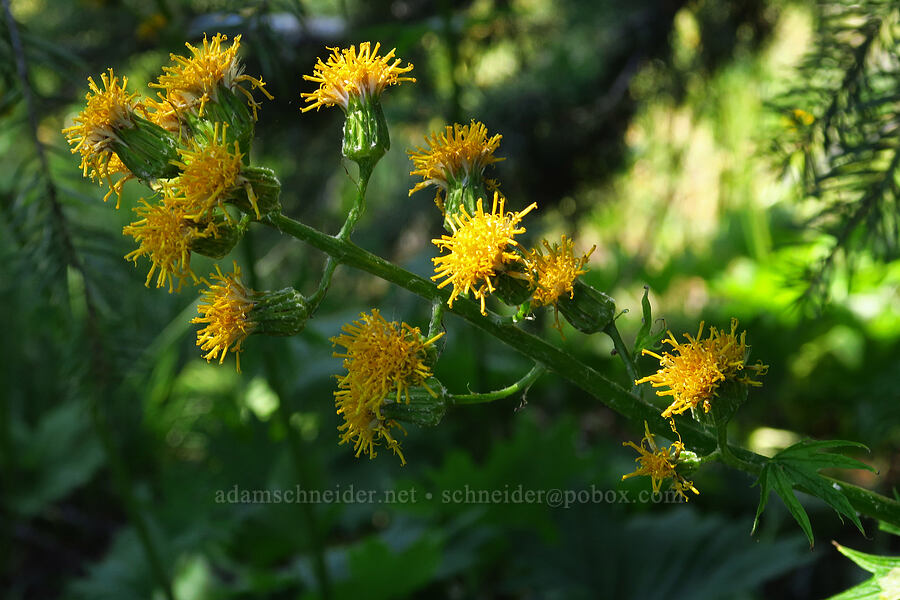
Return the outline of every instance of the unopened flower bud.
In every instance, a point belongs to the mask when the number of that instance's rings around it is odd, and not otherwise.
[[[431,377],[420,385],[408,389],[408,402],[403,399],[399,402],[390,401],[383,404],[381,410],[384,418],[429,427],[438,425],[446,413],[448,402],[448,394],[446,389],[436,377]]]
[[[179,170],[172,162],[178,160],[177,143],[170,133],[161,127],[135,114],[131,118],[133,126],[123,126],[115,130],[116,135],[111,142],[110,146],[125,166],[137,177],[144,180],[166,179],[178,176]]]
[[[573,327],[584,333],[592,334],[603,330],[615,318],[615,302],[611,297],[576,278],[573,284],[572,297],[564,295],[559,298],[557,304],[559,311]]]
[[[345,157],[358,163],[367,163],[372,167],[390,148],[390,138],[388,128],[380,102],[377,97],[363,97],[351,96],[349,100],[344,127],[344,133],[342,151]]]
[[[190,250],[201,255],[216,259],[224,258],[244,236],[250,219],[246,216],[237,223],[223,215],[218,215],[210,222],[205,225],[205,235],[193,238],[190,244]]]

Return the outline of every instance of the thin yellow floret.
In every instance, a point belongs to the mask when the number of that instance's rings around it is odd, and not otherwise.
[[[223,47],[223,43],[229,39],[223,34],[216,34],[210,41],[205,34],[202,47],[196,47],[187,42],[185,46],[191,51],[192,57],[184,57],[170,53],[170,58],[176,65],[163,67],[164,74],[159,77],[157,83],[150,83],[151,87],[162,88],[165,92],[164,100],[180,110],[197,108],[198,115],[202,116],[207,102],[217,100],[220,85],[234,92],[239,91],[245,95],[256,119],[260,103],[254,99],[251,90],[258,89],[269,99],[274,99],[265,88],[265,84],[261,79],[244,74],[244,68],[237,57],[241,36],[235,36],[230,47]],[[250,90],[245,87],[244,83],[250,84]]]
[[[405,461],[398,440],[389,432],[399,424],[382,416],[381,408],[387,402],[409,402],[410,387],[422,386],[434,395],[425,382],[433,374],[427,362],[427,350],[443,333],[426,340],[418,329],[405,323],[387,322],[375,308],[371,315],[362,312],[360,319],[344,326],[342,334],[331,339],[334,346],[344,346],[345,352],[335,352],[333,356],[342,358],[347,374],[338,376],[338,390],[334,392],[337,413],[343,416],[344,422],[339,428],[342,443],[353,442],[357,457],[364,453],[373,458],[376,454],[375,447],[382,441],[398,455],[404,465]]]
[[[463,208],[451,218],[452,235],[431,240],[439,249],[448,251],[448,254],[434,258],[435,274],[431,280],[444,279],[437,287],[442,288],[452,283],[453,289],[447,304],[451,307],[458,296],[472,291],[474,297],[480,301],[482,315],[486,314],[485,297],[495,290],[493,278],[513,263],[525,264],[524,258],[515,250],[521,247],[514,237],[525,232],[525,227],[517,227],[525,215],[538,207],[535,202],[519,212],[504,213],[505,199],[495,192],[491,212],[485,213],[482,207],[482,199],[478,200],[475,214],[470,217]]]
[[[433,133],[425,138],[428,149],[420,147],[408,152],[415,168],[409,173],[414,176],[420,176],[424,179],[409,190],[409,195],[429,186],[436,186],[438,206],[442,206],[441,194],[446,192],[452,183],[466,183],[473,177],[481,178],[485,167],[505,159],[493,156],[499,146],[502,135],[489,136],[486,126],[482,123],[472,120],[469,125],[455,124],[447,127],[443,133]],[[494,181],[487,181],[489,189],[497,186]]]
[[[696,338],[684,333],[687,343],[679,343],[671,333],[663,342],[672,346],[673,352],[665,352],[660,355],[645,349],[641,353],[658,358],[661,368],[654,374],[635,381],[635,385],[649,382],[654,388],[665,387],[670,389],[655,392],[659,397],[672,396],[672,403],[661,415],[667,418],[701,406],[708,412],[720,386],[728,380],[760,387],[761,383],[752,379],[753,375],[764,375],[769,367],[759,362],[754,365],[746,365],[746,359],[749,349],[745,342],[746,331],[737,336],[738,319],[732,319],[730,333],[712,327],[708,338],[701,340],[705,323],[701,322]]]
[[[588,252],[579,257],[575,257],[574,246],[574,241],[562,234],[560,243],[551,244],[545,239],[542,243],[547,252],[546,256],[539,246],[531,250],[527,259],[532,282],[536,287],[533,296],[533,302],[535,306],[557,306],[559,298],[567,294],[571,299],[574,295],[573,283],[577,277],[587,272],[584,266],[597,246],[592,246]]]
[[[203,356],[208,362],[217,358],[222,365],[229,350],[236,356],[236,370],[240,373],[240,355],[243,343],[256,327],[256,322],[250,318],[250,312],[255,305],[252,292],[242,284],[240,268],[235,262],[233,272],[225,276],[216,264],[216,273],[209,275],[214,282],[202,294],[202,300],[197,309],[200,316],[193,318],[192,323],[206,325],[197,332],[197,344],[205,354]]]
[[[660,493],[662,482],[667,479],[673,479],[673,489],[687,502],[689,498],[685,492],[689,490],[696,494],[700,493],[691,483],[675,471],[681,454],[684,450],[684,446],[680,439],[667,448],[661,448],[657,446],[654,434],[650,433],[647,423],[645,422],[645,435],[640,444],[636,446],[632,441],[623,442],[623,446],[629,446],[638,452],[639,456],[635,460],[639,465],[638,469],[631,473],[622,476],[622,480],[636,476],[650,476],[653,493]]]
[[[230,147],[226,140],[227,124],[215,123],[212,140],[201,143],[194,139],[190,141],[188,148],[178,150],[182,162],[173,163],[182,170],[181,174],[169,184],[173,188],[182,196],[187,207],[186,217],[203,221],[210,218],[214,209],[223,207],[225,199],[234,188],[243,185],[247,189],[249,197],[258,219],[259,215],[255,194],[241,174],[243,155],[236,140]]]
[[[139,94],[126,92],[127,78],[122,77],[121,84],[111,68],[101,75],[102,89],[92,78],[88,77],[89,91],[85,96],[86,106],[74,119],[74,124],[62,130],[72,148],[71,153],[80,153],[83,176],[92,180],[107,181],[111,190],[104,198],[105,202],[112,192],[120,193],[123,178],[114,184],[111,177],[117,174],[131,175],[130,171],[121,162],[112,150],[112,143],[120,139],[116,130],[134,126],[133,115],[141,107],[135,99]]]
[[[376,42],[373,48],[370,42],[361,42],[358,50],[352,45],[347,49],[327,47],[332,53],[324,63],[319,57],[314,68],[313,75],[303,75],[303,79],[320,84],[315,92],[301,93],[301,97],[305,98],[309,105],[302,108],[302,112],[337,105],[347,111],[351,96],[361,100],[377,98],[387,86],[399,84],[403,82],[415,82],[415,78],[402,76],[414,69],[411,63],[401,67],[402,60],[394,57],[395,48],[383,56],[377,55],[381,44]]]
[[[200,232],[186,217],[183,206],[176,204],[151,204],[143,199],[134,210],[140,219],[123,228],[123,234],[132,236],[141,245],[124,257],[136,264],[139,257],[145,256],[152,262],[145,284],[148,288],[156,272],[156,287],[160,288],[168,284],[169,292],[180,290],[184,281],[189,278],[195,282],[199,281],[190,267],[190,247],[193,240],[204,237],[210,232]]]

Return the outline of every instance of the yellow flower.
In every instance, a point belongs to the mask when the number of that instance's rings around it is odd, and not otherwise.
[[[531,250],[527,258],[532,284],[536,286],[533,296],[533,301],[536,306],[544,306],[553,305],[556,312],[556,324],[559,328],[558,311],[557,304],[561,296],[568,294],[570,298],[574,297],[574,290],[573,285],[576,277],[587,272],[584,266],[597,246],[592,246],[588,252],[580,257],[575,257],[574,250],[574,242],[563,235],[559,244],[555,243],[551,245],[545,238],[542,242],[548,253],[545,257],[540,247]]]
[[[484,170],[488,165],[504,160],[493,155],[498,148],[502,136],[498,134],[490,137],[484,124],[472,120],[468,126],[457,124],[447,126],[443,134],[433,133],[425,138],[428,148],[417,147],[415,151],[408,151],[415,168],[410,174],[416,176],[421,176],[423,180],[415,185],[409,192],[410,196],[417,191],[433,185],[437,188],[436,202],[442,207],[442,196],[452,184],[464,183],[474,178],[480,181]],[[492,180],[486,182],[489,189],[496,189],[496,182]]]
[[[746,332],[736,335],[738,319],[731,319],[731,332],[727,333],[712,327],[708,338],[702,339],[704,325],[701,321],[696,339],[685,333],[688,342],[679,344],[672,334],[663,342],[672,346],[675,353],[664,352],[662,356],[648,350],[642,350],[643,354],[651,355],[660,361],[661,368],[654,374],[635,381],[635,385],[648,382],[654,387],[666,387],[670,389],[656,392],[661,397],[672,396],[673,402],[661,415],[665,417],[681,414],[702,404],[705,413],[710,410],[712,398],[717,395],[718,388],[728,379],[753,386],[761,386],[760,382],[751,379],[751,375],[743,374],[744,370],[752,371],[757,375],[764,375],[769,367],[762,364],[749,365],[745,363],[748,350],[745,340]]]
[[[431,240],[439,248],[448,250],[449,254],[432,259],[436,273],[431,280],[446,278],[437,287],[442,288],[452,283],[453,290],[447,304],[451,307],[456,297],[471,290],[481,304],[481,313],[486,314],[485,297],[495,289],[492,279],[508,265],[516,262],[524,264],[524,258],[514,250],[520,246],[514,237],[525,232],[525,227],[516,227],[524,216],[538,206],[534,202],[522,211],[504,213],[504,200],[495,191],[491,213],[484,213],[482,206],[482,199],[478,199],[476,213],[470,217],[463,208],[451,221],[452,235]]]
[[[685,492],[689,490],[696,494],[700,493],[691,483],[675,471],[681,454],[684,450],[684,446],[680,439],[667,448],[659,448],[655,441],[655,436],[649,432],[648,426],[645,421],[645,435],[639,446],[630,441],[622,444],[626,446],[630,446],[640,454],[635,460],[640,465],[638,469],[631,473],[623,476],[622,480],[636,476],[650,476],[654,494],[660,492],[662,482],[666,479],[673,479],[673,489],[688,502],[688,497]]]
[[[151,83],[150,86],[165,90],[165,100],[180,110],[197,108],[198,114],[202,117],[206,102],[217,100],[219,85],[234,92],[239,91],[245,95],[256,119],[260,105],[253,97],[251,90],[258,89],[269,99],[274,99],[265,88],[265,83],[260,79],[244,74],[243,67],[237,57],[241,36],[235,36],[230,47],[223,48],[222,43],[227,41],[227,35],[217,34],[210,41],[205,34],[202,47],[195,47],[188,43],[184,44],[192,52],[191,58],[170,54],[170,59],[177,64],[163,68],[164,74],[158,78],[158,83]],[[244,83],[250,84],[250,90],[245,87]]]
[[[143,108],[135,99],[139,94],[126,92],[127,78],[122,78],[121,84],[111,68],[107,73],[101,74],[102,88],[96,84],[93,78],[88,78],[90,91],[86,95],[86,107],[75,117],[73,125],[62,130],[72,148],[72,153],[80,153],[83,176],[95,180],[104,180],[109,184],[110,192],[104,198],[105,202],[113,191],[120,193],[123,179],[114,184],[110,176],[118,174],[130,175],[130,171],[121,162],[110,147],[118,138],[117,129],[134,126],[133,116],[136,109]]]
[[[418,327],[414,328],[405,323],[387,322],[375,308],[371,315],[362,312],[361,319],[342,327],[344,333],[331,339],[333,345],[345,347],[344,353],[335,352],[333,356],[342,358],[346,374],[338,377],[338,390],[334,392],[337,413],[343,416],[344,422],[339,428],[342,444],[353,441],[357,457],[364,452],[372,458],[376,456],[375,447],[381,440],[398,455],[404,465],[405,461],[398,442],[389,431],[399,426],[395,421],[384,418],[380,410],[386,402],[409,402],[408,392],[411,387],[422,386],[435,395],[425,382],[433,373],[427,363],[427,350],[443,333],[425,341]]]
[[[191,323],[206,324],[197,334],[197,344],[206,354],[202,357],[209,361],[217,358],[222,365],[229,350],[236,356],[236,369],[240,373],[240,356],[242,342],[253,332],[257,322],[249,318],[249,314],[255,303],[252,297],[252,291],[245,287],[240,280],[241,272],[235,261],[233,273],[224,276],[216,264],[216,273],[209,275],[215,283],[202,293],[202,301],[196,309],[201,316],[193,318]]]
[[[230,149],[226,141],[227,124],[215,123],[212,139],[205,143],[198,142],[196,138],[190,140],[188,149],[178,149],[182,162],[174,162],[183,172],[168,185],[177,190],[183,197],[187,207],[186,218],[203,221],[208,219],[216,207],[223,208],[225,197],[236,187],[242,185],[247,189],[249,198],[258,218],[260,216],[252,188],[241,175],[243,153],[239,151],[239,145],[236,140]]]
[[[304,112],[321,107],[339,105],[346,112],[352,95],[361,100],[377,99],[386,87],[404,82],[415,82],[415,78],[400,76],[413,70],[413,64],[401,65],[402,59],[394,58],[395,48],[383,56],[378,56],[380,44],[376,43],[373,48],[369,42],[361,42],[358,53],[354,45],[348,49],[326,48],[332,52],[325,63],[318,59],[312,76],[303,74],[303,79],[319,83],[317,91],[300,94],[310,104],[300,110]]]
[[[139,257],[147,256],[152,263],[145,284],[148,288],[154,273],[157,273],[156,288],[162,287],[168,282],[169,292],[180,290],[183,281],[188,278],[198,281],[190,266],[190,246],[193,240],[204,237],[213,233],[210,229],[201,232],[186,218],[184,205],[177,203],[150,204],[142,199],[139,205],[133,210],[141,219],[123,228],[123,234],[132,236],[140,244],[139,248],[126,255],[126,259],[136,263]],[[172,285],[177,279],[177,287]]]

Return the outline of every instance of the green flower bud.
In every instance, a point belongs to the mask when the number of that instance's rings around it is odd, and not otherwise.
[[[409,402],[402,400],[398,403],[393,401],[386,401],[381,408],[382,416],[386,419],[415,424],[421,426],[430,427],[438,425],[446,413],[448,402],[448,394],[446,389],[436,377],[431,377],[420,386],[409,388],[408,392]]]
[[[516,263],[508,265],[507,270],[498,274],[494,281],[495,290],[493,294],[506,304],[512,306],[517,306],[523,303],[529,299],[534,291],[534,286],[527,277],[524,267]]]
[[[275,336],[290,336],[298,334],[304,329],[309,316],[309,305],[306,298],[296,290],[291,287],[276,291],[254,292],[253,297],[253,307],[249,313],[248,319],[256,324],[253,333]]]
[[[559,311],[573,327],[584,333],[591,334],[602,330],[615,319],[615,304],[614,299],[576,278],[573,287],[573,297],[565,296],[560,297],[557,304]]]
[[[360,164],[367,162],[371,168],[390,148],[390,140],[389,131],[379,99],[375,97],[360,97],[350,94],[344,127],[344,134],[342,148],[343,156]]]
[[[214,234],[203,237],[195,238],[191,241],[190,250],[201,255],[216,259],[222,258],[228,254],[242,238],[246,231],[250,219],[244,216],[239,222],[235,222],[222,215],[217,215],[207,227],[207,231],[214,231]]]
[[[255,122],[252,114],[246,103],[246,98],[238,97],[235,92],[223,85],[219,84],[216,94],[204,104],[202,117],[190,113],[188,117],[188,122],[195,135],[202,136],[212,136],[214,123],[225,123],[229,125],[226,131],[226,141],[230,146],[237,140],[245,164],[249,163],[249,156],[255,129]]]
[[[255,219],[256,213],[249,194],[252,193],[261,217],[271,213],[280,213],[282,207],[280,201],[281,184],[273,170],[263,167],[244,166],[241,170],[239,181],[243,180],[245,185],[234,188],[226,200],[248,215]]]
[[[485,199],[489,198],[480,174],[476,170],[463,180],[448,178],[448,188],[443,202],[444,220],[444,227],[449,232],[453,231],[451,224],[455,222],[452,217],[460,213],[463,208],[470,217],[476,213],[478,199]]]
[[[144,180],[166,179],[178,176],[179,170],[172,162],[179,159],[176,140],[163,128],[135,114],[131,114],[134,127],[120,127],[116,129],[116,135],[111,142],[111,146],[125,166],[138,178]]]

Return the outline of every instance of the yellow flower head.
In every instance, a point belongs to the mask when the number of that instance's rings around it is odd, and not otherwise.
[[[317,91],[300,94],[310,104],[300,110],[304,112],[326,106],[340,105],[345,112],[348,108],[351,95],[363,101],[378,97],[388,85],[396,85],[402,82],[415,82],[415,78],[400,76],[413,70],[413,65],[408,63],[405,67],[401,66],[402,59],[394,58],[395,48],[383,56],[378,56],[379,42],[372,47],[370,42],[361,42],[358,53],[354,45],[348,49],[328,48],[332,53],[325,62],[318,58],[312,75],[303,75],[303,79],[319,83]]]
[[[524,216],[538,206],[534,202],[522,211],[504,213],[504,200],[495,191],[491,213],[484,213],[482,206],[482,198],[478,200],[476,213],[470,217],[464,208],[452,216],[451,226],[453,233],[431,241],[439,248],[450,253],[432,259],[436,273],[431,280],[446,278],[437,287],[442,288],[452,283],[453,290],[447,304],[451,306],[456,297],[471,290],[476,298],[480,300],[482,314],[486,314],[485,297],[495,289],[492,279],[508,265],[516,262],[524,264],[524,259],[515,250],[519,245],[514,236],[525,232],[525,227],[516,227]]]
[[[409,174],[422,177],[423,181],[419,182],[410,190],[409,195],[432,185],[437,187],[439,206],[441,193],[446,191],[452,183],[468,182],[473,176],[480,179],[484,170],[488,165],[504,160],[493,155],[498,148],[502,136],[498,134],[490,137],[484,124],[472,120],[468,126],[457,124],[447,126],[443,134],[433,133],[425,138],[428,148],[417,147],[415,151],[408,151],[415,168]],[[488,180],[488,188],[496,188],[496,183]]]
[[[158,83],[151,83],[150,86],[165,90],[165,100],[180,110],[197,108],[201,117],[206,103],[217,99],[219,85],[234,92],[239,91],[246,96],[256,118],[259,104],[253,97],[251,90],[258,89],[269,99],[274,99],[265,88],[265,83],[260,79],[244,74],[243,66],[237,58],[241,35],[236,36],[230,47],[223,48],[223,42],[227,42],[227,36],[217,33],[210,41],[204,34],[203,47],[195,47],[188,43],[184,44],[194,55],[188,58],[171,53],[170,58],[176,65],[163,68],[164,74],[158,78]],[[245,87],[244,83],[250,84],[250,90]]]
[[[637,470],[622,477],[623,480],[635,476],[650,476],[654,494],[660,492],[662,482],[666,479],[673,479],[673,488],[686,502],[688,498],[685,491],[689,490],[696,494],[700,494],[692,483],[676,472],[676,468],[681,454],[684,450],[684,446],[680,439],[667,448],[659,448],[655,441],[655,436],[649,432],[649,429],[645,421],[645,435],[639,446],[631,442],[624,442],[623,446],[630,446],[640,454],[635,460],[640,465]]]
[[[580,257],[576,257],[574,251],[574,241],[562,235],[560,243],[551,244],[546,240],[541,241],[548,254],[545,256],[540,247],[531,250],[527,258],[532,281],[536,287],[533,297],[533,301],[536,306],[557,306],[559,298],[565,294],[569,294],[570,299],[575,295],[573,285],[576,277],[587,272],[584,266],[597,246],[593,246],[588,252]]]
[[[216,207],[222,207],[225,198],[232,189],[242,184],[244,180],[240,175],[243,155],[236,140],[230,147],[226,141],[227,124],[215,123],[212,139],[205,143],[198,142],[196,138],[191,139],[187,148],[177,150],[183,162],[175,163],[183,172],[169,184],[181,194],[187,207],[186,218],[204,221],[209,218]],[[249,195],[259,218],[252,189]]]
[[[663,342],[672,346],[674,353],[664,352],[662,356],[648,350],[641,351],[658,359],[662,367],[654,374],[638,380],[634,384],[650,382],[653,387],[666,387],[670,389],[655,392],[660,396],[672,396],[673,400],[670,406],[661,414],[665,417],[681,414],[702,404],[704,411],[708,412],[711,407],[710,402],[719,388],[727,379],[753,386],[761,386],[760,382],[752,380],[750,374],[744,374],[745,370],[752,371],[757,375],[764,375],[769,367],[760,363],[749,365],[745,363],[748,350],[745,340],[746,332],[742,332],[738,338],[737,333],[738,319],[732,319],[729,334],[712,327],[708,338],[701,339],[705,323],[701,323],[696,338],[686,334],[687,342],[679,344],[671,332]]]
[[[72,148],[72,153],[80,153],[83,175],[92,179],[105,179],[109,183],[111,190],[115,189],[110,176],[119,173],[131,174],[114,153],[111,148],[112,143],[119,139],[116,130],[134,125],[132,117],[140,105],[135,99],[138,94],[126,92],[127,78],[122,78],[121,84],[110,68],[107,73],[101,74],[102,88],[96,84],[93,78],[88,78],[90,91],[86,95],[86,106],[74,120],[74,125],[62,130]]]
[[[338,377],[338,389],[334,394],[338,414],[343,416],[344,422],[339,428],[342,443],[353,441],[357,457],[362,453],[375,457],[375,446],[382,440],[405,462],[399,443],[390,433],[391,428],[400,427],[397,423],[382,416],[381,409],[385,402],[409,402],[408,392],[410,387],[423,386],[434,395],[424,382],[433,374],[427,363],[427,350],[443,333],[424,341],[419,329],[404,323],[388,322],[374,308],[371,315],[362,312],[361,319],[344,326],[342,334],[331,339],[333,345],[345,347],[344,353],[335,352],[333,356],[342,358],[346,374]]]
[[[139,257],[147,256],[152,263],[145,284],[149,287],[153,275],[157,272],[156,287],[162,287],[168,283],[170,293],[174,290],[179,290],[184,280],[190,278],[197,282],[197,278],[190,268],[190,246],[192,241],[208,235],[209,231],[199,232],[186,217],[184,206],[176,203],[150,204],[142,199],[140,205],[133,210],[141,219],[123,228],[123,234],[132,236],[140,244],[139,248],[126,255],[126,259],[136,263]],[[172,286],[177,279],[177,287]]]
[[[252,298],[252,291],[242,285],[240,268],[235,262],[233,273],[224,276],[216,264],[216,273],[209,276],[215,281],[202,294],[202,300],[197,309],[200,316],[193,318],[191,322],[206,325],[197,332],[197,344],[206,354],[202,357],[209,361],[219,358],[219,364],[223,363],[229,350],[235,354],[237,371],[240,372],[240,359],[241,345],[254,329],[257,323],[248,317],[255,303]]]

